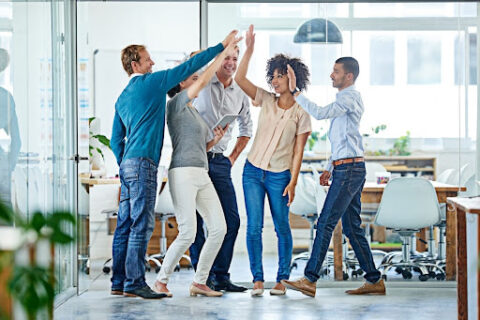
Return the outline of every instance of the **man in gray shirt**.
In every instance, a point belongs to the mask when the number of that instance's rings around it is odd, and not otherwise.
[[[222,155],[231,139],[234,125],[230,126],[222,139],[207,154],[209,165],[209,174],[219,197],[225,217],[227,228],[227,232],[220,250],[211,269],[207,282],[208,286],[217,291],[222,290],[233,292],[244,292],[247,288],[233,284],[230,280],[229,270],[233,255],[233,250],[240,223],[236,198],[231,176],[231,169],[236,160],[247,144],[252,134],[252,123],[248,98],[240,88],[233,80],[233,76],[236,70],[239,50],[235,54],[227,56],[209,83],[200,93],[193,104],[207,124],[211,129],[225,114],[238,114],[239,135],[235,147],[229,156]],[[190,254],[193,266],[196,269],[200,252],[205,240],[203,228],[203,221],[197,212],[197,234],[194,242],[190,248]]]

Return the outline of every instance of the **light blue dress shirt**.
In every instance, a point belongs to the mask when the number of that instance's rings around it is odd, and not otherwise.
[[[348,158],[359,157],[363,157],[364,151],[362,141],[362,137],[359,131],[360,120],[364,111],[364,107],[360,93],[356,90],[354,84],[338,92],[336,96],[336,101],[324,107],[319,106],[309,100],[302,94],[296,97],[296,102],[312,116],[318,120],[325,119],[331,119],[330,129],[328,135],[331,145],[332,153],[327,166],[327,171],[332,171],[332,161]]]

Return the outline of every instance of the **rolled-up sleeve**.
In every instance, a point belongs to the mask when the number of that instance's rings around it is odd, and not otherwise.
[[[250,105],[248,97],[244,94],[243,97],[242,107],[238,117],[237,120],[239,127],[239,136],[242,137],[250,137],[252,136],[253,124],[251,117],[250,109]]]

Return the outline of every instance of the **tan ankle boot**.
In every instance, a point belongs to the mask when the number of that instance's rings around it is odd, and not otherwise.
[[[356,295],[364,295],[368,294],[373,295],[384,295],[386,294],[386,290],[383,278],[376,283],[373,284],[368,282],[365,282],[360,288],[352,290],[347,290],[346,292],[347,294]]]
[[[302,292],[302,293],[311,297],[315,297],[316,289],[316,283],[312,282],[307,279],[303,277],[299,279],[294,281],[285,280],[281,280],[281,283],[287,288]]]

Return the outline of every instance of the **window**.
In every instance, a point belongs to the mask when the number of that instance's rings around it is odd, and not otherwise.
[[[301,44],[297,44],[293,43],[293,39],[294,35],[293,33],[284,33],[280,34],[271,34],[269,37],[270,48],[269,51],[270,57],[271,57],[277,54],[282,53],[286,54],[292,57],[301,57],[302,53],[302,48]]]
[[[329,45],[318,44],[311,46],[311,71],[311,85],[331,85],[330,75],[332,71],[335,60],[340,56],[339,49],[338,45]]]
[[[370,85],[393,85],[395,77],[395,43],[394,38],[390,37],[379,36],[370,38]]]
[[[420,85],[433,84],[440,84],[441,80],[441,41],[435,39],[424,37],[410,37],[407,42],[407,62],[408,66],[407,75],[407,80],[408,84]]]
[[[465,36],[455,38],[455,85],[464,84],[465,82],[465,45]],[[469,33],[468,37],[469,41],[469,84],[474,86],[477,82],[477,41],[476,34]]]

